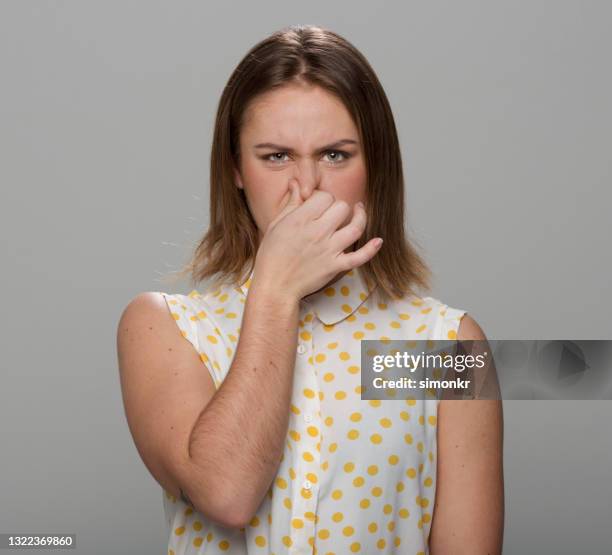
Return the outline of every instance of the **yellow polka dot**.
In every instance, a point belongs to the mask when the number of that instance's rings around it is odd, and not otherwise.
[[[336,400],[341,400],[346,398],[346,393],[343,391],[337,391],[334,396]]]
[[[380,434],[376,433],[374,435],[373,433],[370,437],[371,442],[375,444],[380,444],[382,441],[382,437]]]
[[[354,365],[347,368],[347,371],[352,374],[356,374],[360,371],[359,366],[354,366]]]
[[[315,396],[315,394],[313,390],[309,388],[304,388],[303,391],[304,396],[308,398],[314,398]]]
[[[455,330],[450,330],[449,332],[448,330],[447,337],[448,339],[453,340],[457,339],[457,334]]]
[[[292,521],[292,526],[297,529],[303,528],[304,524],[302,519],[296,518],[295,517]]]
[[[323,377],[324,381],[329,383],[330,382],[334,380],[335,376],[332,372],[327,372]]]
[[[413,468],[409,468],[408,470],[407,468],[406,474],[408,477],[413,479],[416,477],[417,473],[415,469]]]
[[[393,454],[394,455],[390,455],[388,459],[389,464],[394,465],[398,464],[399,458],[398,456]]]
[[[426,324],[422,324],[415,330],[417,334],[418,333],[419,333],[426,329],[427,325]]]
[[[356,553],[360,551],[361,547],[361,546],[359,542],[353,542],[350,546],[350,548],[351,552]]]
[[[335,294],[335,288],[331,287],[327,287],[324,292],[326,296],[331,297],[333,297]]]
[[[377,541],[377,548],[382,550],[383,549],[384,549],[386,545],[386,541],[382,538]]]
[[[357,412],[353,412],[349,417],[351,421],[355,422],[359,422],[362,418],[362,417],[361,413]]]
[[[315,356],[315,361],[318,363],[323,363],[326,359],[326,355],[322,353],[320,353]]]
[[[218,545],[220,549],[225,551],[229,549],[230,545],[230,543],[226,540],[221,540]]]
[[[346,304],[343,304],[341,307],[342,311],[348,314],[349,313],[353,312],[353,310],[350,305]]]
[[[313,437],[316,437],[319,433],[319,431],[317,427],[315,426],[308,426],[307,430],[309,435]]]
[[[353,462],[346,462],[344,466],[344,471],[348,473],[352,472],[354,470],[355,466]]]
[[[182,535],[185,531],[185,526],[179,526],[181,527],[177,527],[174,531],[176,535]]]
[[[409,514],[409,510],[405,508],[401,508],[398,512],[398,515],[403,519],[408,518],[410,513]]]
[[[436,416],[432,415],[431,414],[428,418],[428,423],[433,426],[435,426],[437,422],[437,420]]]
[[[366,498],[365,498],[360,501],[360,507],[363,509],[365,509],[369,507],[370,505],[370,500]]]
[[[381,405],[381,401],[379,400],[370,400],[369,402],[370,406],[375,407],[380,407]]]
[[[427,477],[424,481],[424,485],[427,487],[430,487],[433,483],[433,481],[431,477]]]
[[[197,531],[199,531],[202,529],[203,525],[200,521],[195,521],[193,524],[193,529]]]
[[[353,485],[356,487],[362,487],[365,481],[363,477],[359,476],[360,477],[356,477],[353,481]]]
[[[321,539],[328,539],[330,535],[330,534],[329,530],[325,529],[321,529],[318,533],[318,537]]]
[[[209,335],[208,334],[207,338],[209,342],[213,344],[217,344],[218,342],[217,338],[215,336]]]
[[[265,537],[261,536],[256,536],[255,541],[256,545],[260,547],[265,547],[266,545],[266,541]]]
[[[411,434],[408,433],[404,435],[404,439],[407,444],[412,444],[413,442],[413,438]]]
[[[288,536],[283,536],[282,540],[283,544],[287,547],[291,547],[293,542],[292,543],[292,539]]]
[[[392,421],[388,418],[381,418],[379,421],[380,425],[385,428],[388,428],[392,426]]]
[[[376,486],[372,488],[371,492],[374,497],[380,497],[382,494],[382,488],[378,486]]]
[[[314,461],[314,456],[309,452],[304,452],[302,456],[305,461],[310,462]]]
[[[341,490],[337,489],[338,490],[334,490],[331,495],[334,500],[338,500],[341,499],[343,494]]]
[[[354,528],[351,526],[347,526],[343,528],[343,535],[347,536],[348,537],[354,534]]]
[[[333,424],[333,417],[329,416],[325,418],[324,423],[328,426],[332,426]]]
[[[276,480],[276,485],[281,489],[285,489],[287,488],[287,484],[286,480],[281,477],[278,477]]]
[[[378,466],[376,465],[369,465],[367,469],[368,474],[372,475],[376,475],[378,472]]]
[[[359,436],[359,431],[355,429],[351,429],[347,434],[347,437],[352,440],[354,440],[358,438]]]
[[[300,338],[305,341],[309,341],[312,337],[311,333],[307,331],[302,331],[300,334]]]

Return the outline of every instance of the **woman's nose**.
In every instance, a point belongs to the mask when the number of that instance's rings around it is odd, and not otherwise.
[[[294,177],[296,177],[302,190],[303,198],[306,198],[311,195],[314,190],[320,186],[321,178],[319,168],[315,162],[307,162],[300,166]]]

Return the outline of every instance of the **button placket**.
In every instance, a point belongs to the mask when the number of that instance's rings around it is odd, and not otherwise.
[[[315,316],[306,307],[304,318],[300,320],[298,352],[294,378],[298,384],[296,392],[301,398],[302,410],[302,416],[295,419],[295,425],[299,432],[301,439],[299,449],[295,452],[296,460],[296,490],[293,496],[293,511],[292,518],[300,519],[304,525],[299,528],[292,527],[291,536],[295,547],[299,546],[311,550],[309,539],[315,537],[316,519],[316,510],[318,499],[318,482],[320,454],[316,447],[320,436],[320,425],[318,418],[320,401],[318,384],[313,364],[313,357],[312,324]],[[313,427],[317,429],[318,433],[313,433]],[[315,395],[304,393],[309,390]]]

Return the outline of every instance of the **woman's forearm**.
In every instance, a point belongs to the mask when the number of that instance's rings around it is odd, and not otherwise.
[[[224,505],[231,514],[223,516],[225,520],[241,525],[249,521],[263,499],[274,477],[280,463],[287,431],[296,352],[299,311],[299,299],[284,297],[266,283],[258,283],[254,277],[247,297],[236,353],[227,375],[216,393],[196,421],[190,437],[189,448],[190,459],[199,470],[201,488],[195,488],[202,503],[211,498],[224,500]]]

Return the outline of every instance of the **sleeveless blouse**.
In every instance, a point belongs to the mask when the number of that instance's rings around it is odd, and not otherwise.
[[[222,528],[169,493],[162,490],[169,555],[231,555],[384,554],[426,555],[432,519],[436,485],[438,399],[361,400],[360,341],[370,339],[455,339],[464,310],[450,307],[434,297],[409,296],[386,303],[377,302],[356,268],[328,287],[300,301],[298,338],[288,430],[281,462],[276,475],[252,520],[243,529]],[[182,336],[192,345],[208,369],[218,390],[229,370],[239,337],[244,305],[254,272],[243,285],[222,285],[202,293],[194,290],[187,295],[161,292]]]

